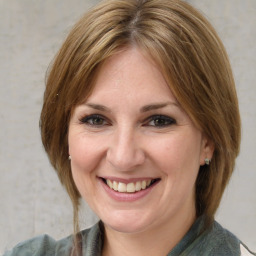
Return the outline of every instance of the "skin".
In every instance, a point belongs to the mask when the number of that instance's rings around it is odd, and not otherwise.
[[[70,121],[68,138],[72,172],[75,183],[82,196],[103,222],[105,227],[105,235],[103,255],[137,255],[166,255],[182,238],[196,219],[195,200],[195,183],[200,165],[204,165],[204,158],[211,158],[213,151],[213,145],[194,124],[176,100],[159,69],[152,61],[141,53],[138,48],[134,47],[125,50],[107,60],[101,68],[97,77],[94,90],[85,103],[76,107]],[[126,182],[149,178],[159,180],[146,195],[136,201],[114,200],[106,191],[101,178],[111,177],[115,181],[121,179]]]

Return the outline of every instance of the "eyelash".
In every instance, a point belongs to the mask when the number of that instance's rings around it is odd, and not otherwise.
[[[166,127],[171,125],[176,124],[176,122],[173,118],[163,115],[156,115],[152,116],[146,120],[146,125],[155,127],[160,128]],[[154,125],[153,125],[149,123],[154,122]]]
[[[91,114],[93,115],[86,116],[80,119],[80,122],[84,124],[86,124],[90,126],[99,127],[106,125],[109,123],[104,116],[97,114]],[[99,124],[95,124],[95,121],[101,121],[101,123]]]
[[[158,128],[163,128],[171,125],[176,124],[176,122],[173,118],[163,115],[153,115],[148,118],[143,122],[143,126],[150,126]],[[93,115],[86,116],[80,119],[80,122],[87,125],[94,127],[101,127],[105,125],[109,125],[110,123],[107,119],[107,118],[99,114],[91,114]],[[101,123],[96,123],[99,122]],[[153,124],[151,123],[154,122]]]

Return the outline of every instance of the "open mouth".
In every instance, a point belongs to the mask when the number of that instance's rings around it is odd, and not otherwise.
[[[148,188],[160,180],[159,178],[157,179],[152,179],[139,181],[133,182],[126,184],[122,182],[114,181],[107,179],[102,178],[103,182],[110,188],[115,191],[122,193],[134,193],[139,191],[144,190]]]

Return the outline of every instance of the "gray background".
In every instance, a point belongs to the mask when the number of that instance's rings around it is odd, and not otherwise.
[[[49,164],[41,145],[38,123],[44,88],[44,76],[49,64],[72,25],[88,7],[99,1],[85,0],[0,0],[0,122],[1,126],[0,139],[0,253],[20,241],[46,232],[57,239],[72,233],[72,209],[70,201]],[[222,203],[217,215],[217,220],[243,240],[250,248],[256,251],[256,148],[256,83],[256,0],[191,0],[190,2],[201,10],[213,24],[219,33],[228,51],[236,80],[243,125],[241,153],[238,159],[234,175],[223,198]],[[81,227],[90,226],[96,219],[84,203],[81,215]]]

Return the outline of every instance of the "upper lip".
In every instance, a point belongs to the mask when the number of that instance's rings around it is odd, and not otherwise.
[[[161,179],[158,177],[145,177],[131,178],[127,179],[118,177],[110,176],[99,176],[99,178],[106,180],[108,179],[112,181],[123,182],[121,183],[128,184],[133,182],[142,181]]]

